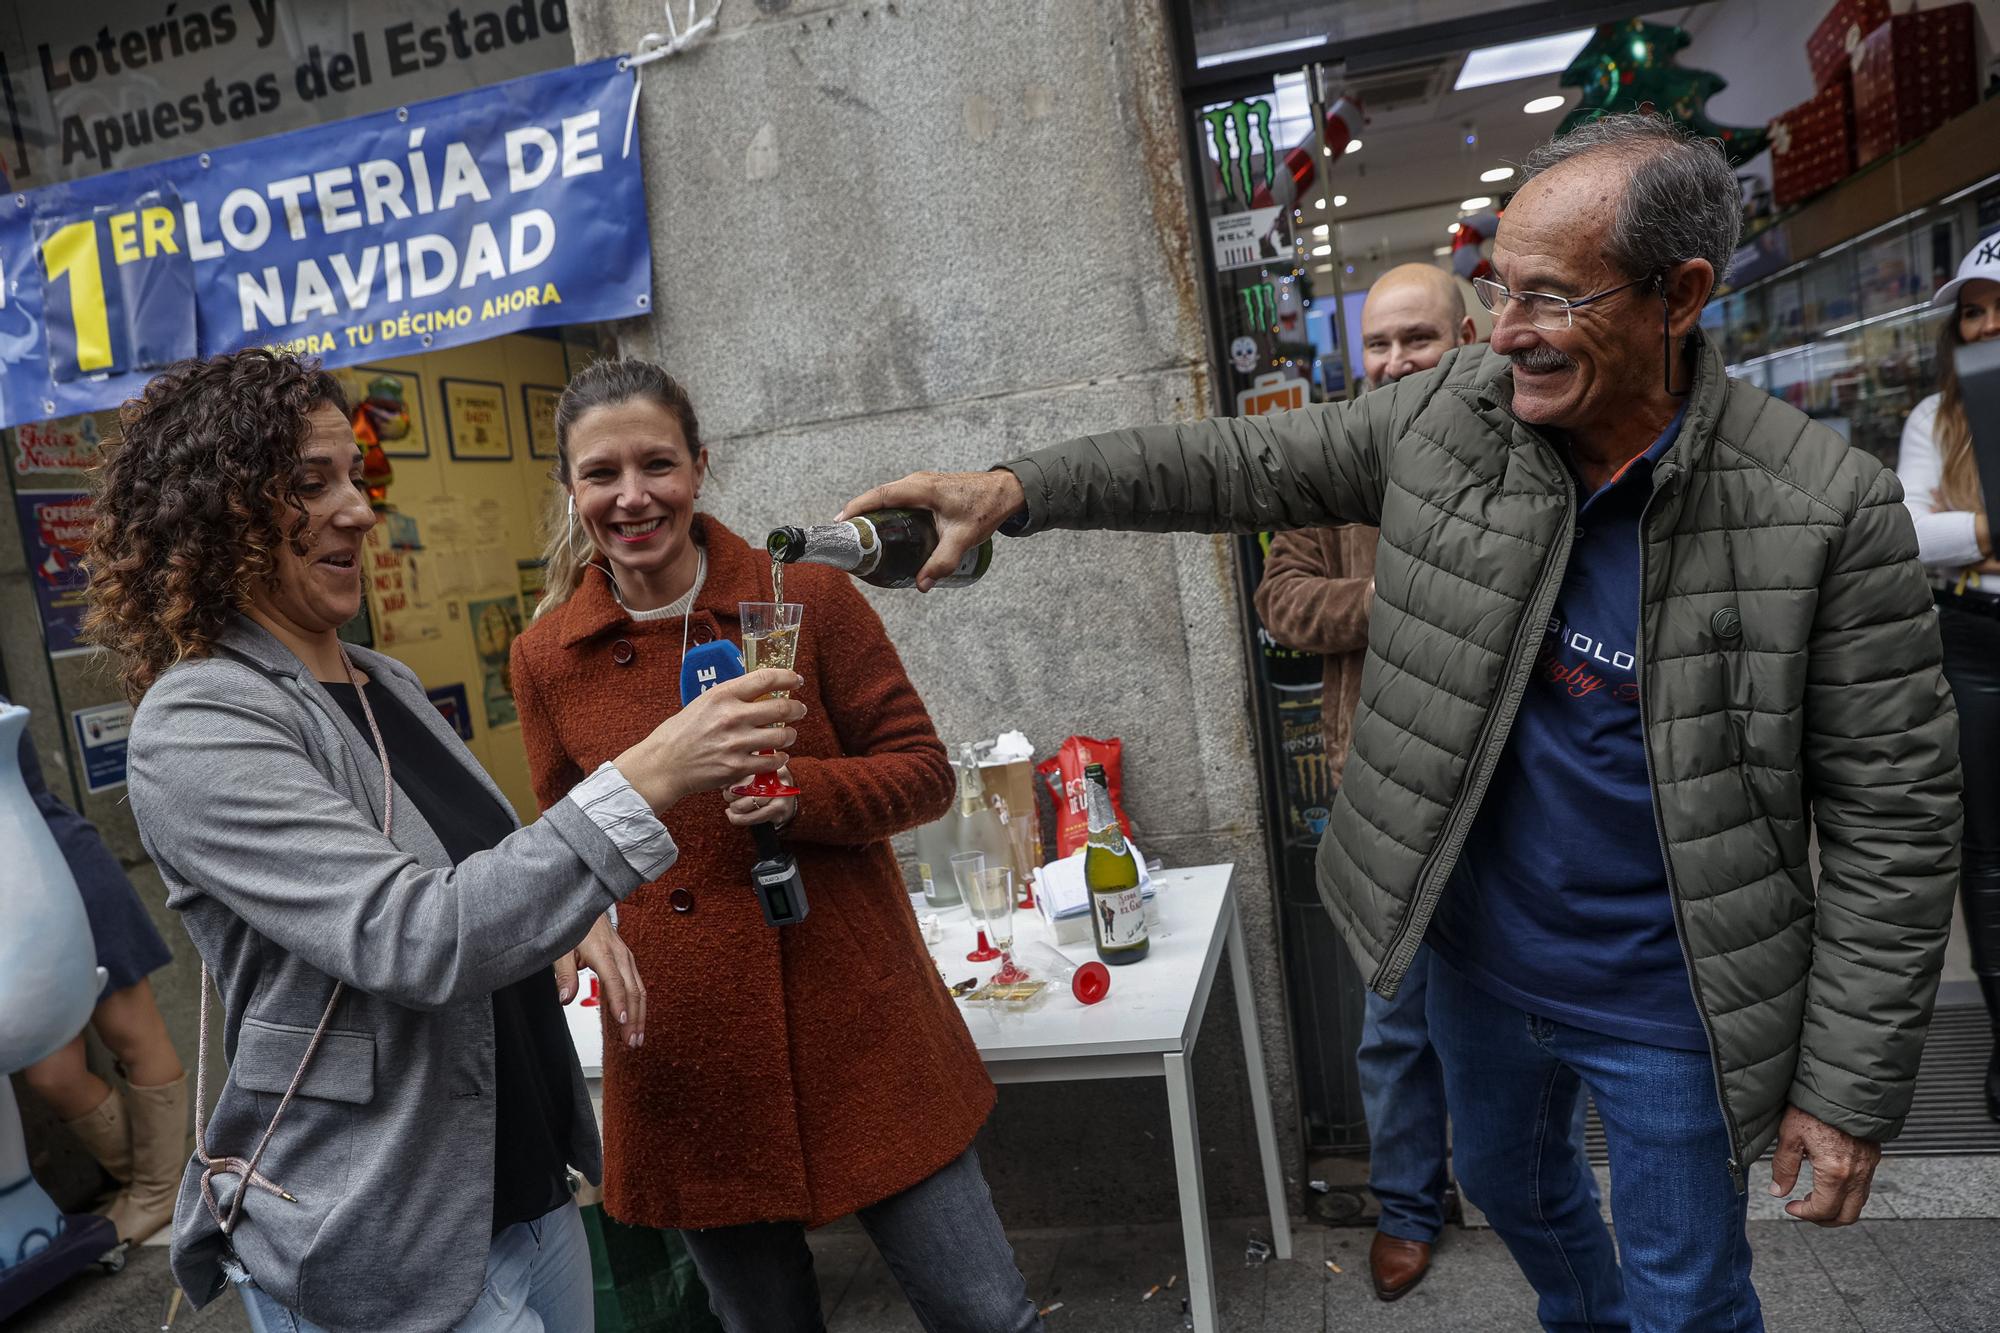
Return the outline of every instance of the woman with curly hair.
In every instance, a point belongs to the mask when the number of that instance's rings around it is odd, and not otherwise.
[[[673,863],[678,849],[658,817],[684,796],[743,780],[774,734],[785,749],[804,706],[758,695],[800,683],[789,672],[756,672],[637,738],[525,829],[403,665],[340,641],[336,631],[360,610],[363,540],[374,522],[337,383],[310,362],[252,349],[171,367],[122,410],[123,437],[107,447],[91,549],[91,637],[122,655],[125,685],[138,704],[129,739],[129,794],[142,839],[221,995],[228,1076],[179,1188],[172,1257],[176,1277],[199,1305],[234,1279],[257,1329],[586,1329],[592,1324],[590,1263],[566,1168],[599,1177],[600,1142],[549,964],[577,949],[594,919]],[[627,1044],[643,1041],[646,999],[629,954],[613,937],[587,947]]]

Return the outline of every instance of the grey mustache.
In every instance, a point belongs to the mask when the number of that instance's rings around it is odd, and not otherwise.
[[[1551,347],[1540,345],[1509,356],[1515,366],[1534,372],[1558,370],[1568,368],[1574,364],[1573,360]]]

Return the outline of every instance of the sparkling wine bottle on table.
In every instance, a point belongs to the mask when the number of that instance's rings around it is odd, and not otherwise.
[[[1120,965],[1135,962],[1147,956],[1149,945],[1138,863],[1113,811],[1103,765],[1091,764],[1085,770],[1089,832],[1083,866],[1098,957],[1107,964]]]
[[[829,525],[780,527],[770,532],[766,545],[776,563],[814,563],[841,569],[870,584],[885,588],[910,588],[938,545],[937,527],[930,512],[919,509],[883,509]],[[966,554],[952,573],[937,581],[940,587],[961,587],[976,582],[989,569],[994,551],[991,537]]]

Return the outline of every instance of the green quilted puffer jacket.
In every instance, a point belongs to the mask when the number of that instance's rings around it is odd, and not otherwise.
[[[1935,613],[1895,474],[1790,406],[1726,376],[1719,354],[1697,335],[1695,384],[1679,436],[1657,465],[1642,527],[1639,669],[1643,731],[1669,888],[1730,1131],[1734,1176],[1772,1141],[1786,1102],[1861,1138],[1893,1138],[1907,1113],[1935,994],[1957,877],[1961,813],[1955,711],[1942,673]],[[1424,936],[1509,735],[1570,554],[1579,501],[1571,474],[1546,435],[1512,418],[1509,360],[1478,346],[1359,400],[1261,417],[1213,420],[1087,436],[1005,465],[1024,483],[1028,532],[1050,527],[1247,532],[1359,521],[1381,528],[1370,639],[1347,771],[1318,853],[1318,890],[1377,993],[1393,995]],[[1818,829],[1819,884],[1808,870],[1808,842]]]

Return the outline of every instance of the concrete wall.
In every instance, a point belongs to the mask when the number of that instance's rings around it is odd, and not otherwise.
[[[719,472],[712,509],[740,531],[829,514],[865,485],[921,467],[976,468],[1078,432],[1205,413],[1209,399],[1201,300],[1163,0],[852,0],[725,0],[716,39],[648,70],[638,122],[647,162],[657,315],[619,330],[626,349],[658,357],[691,383]],[[1234,860],[1286,1171],[1300,1179],[1300,1137],[1254,762],[1233,556],[1222,538],[1058,534],[1003,546],[993,573],[970,593],[880,594],[875,601],[948,741],[1018,725],[1045,748],[1074,733],[1125,738],[1127,803],[1147,851],[1175,865]],[[1013,1225],[1172,1218],[1177,1212],[1164,1093],[1156,1081],[1010,1087],[980,1144],[1003,1215]],[[117,697],[103,658],[45,658],[10,506],[0,512],[0,649],[56,790],[69,791],[60,710]],[[1227,960],[1198,1046],[1199,1113],[1212,1213],[1250,1216],[1263,1206]],[[154,985],[183,1059],[193,1068],[198,965],[140,848],[121,790],[86,803],[178,954]],[[657,0],[573,4],[578,59],[629,50],[661,21]],[[26,1097],[38,1172],[66,1202],[81,1202],[95,1176],[66,1135]]]
[[[655,317],[620,330],[625,350],[657,357],[691,385],[722,484],[708,501],[739,532],[828,515],[865,486],[919,468],[977,468],[1080,432],[1205,413],[1210,390],[1178,104],[1162,0],[726,0],[715,39],[647,70],[638,121],[645,152],[655,269]],[[993,572],[972,592],[882,593],[874,599],[948,742],[1017,725],[1044,748],[1073,733],[1124,738],[1127,805],[1148,851],[1174,865],[1234,860],[1287,1171],[1299,1177],[1299,1135],[1254,763],[1233,556],[1222,538],[1059,534],[1001,545]],[[980,1146],[1004,1219],[1017,1225],[1176,1216],[1164,1093],[1156,1081],[1008,1088]],[[1208,1189],[1216,1215],[1257,1213],[1260,1195],[1241,1048],[1225,965],[1197,1052]],[[592,0],[572,6],[579,60],[630,50],[661,18],[654,0]]]

